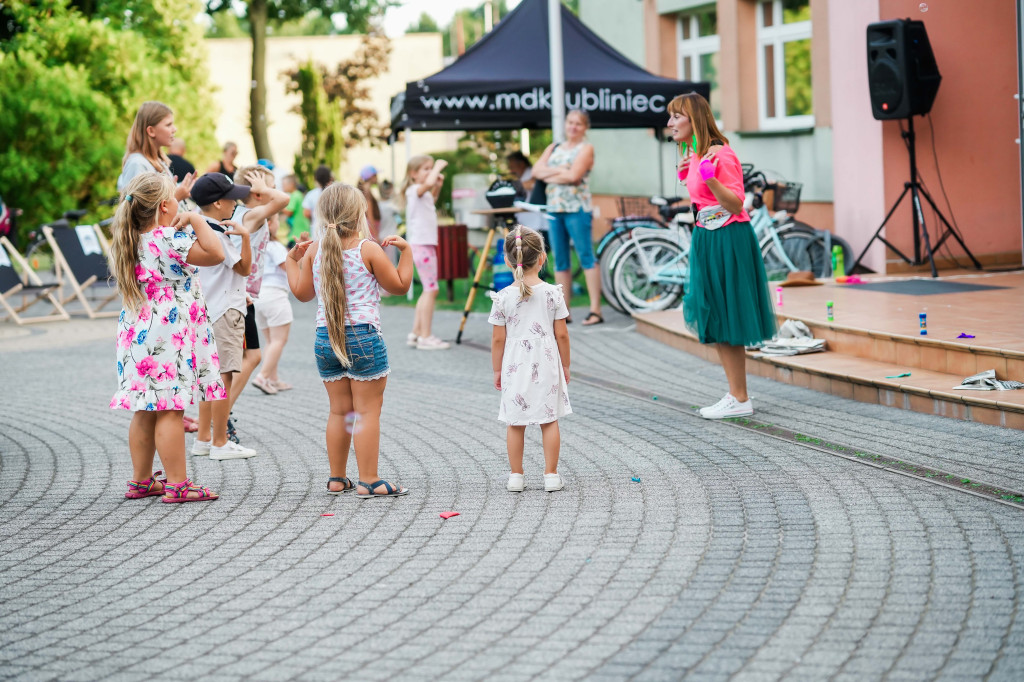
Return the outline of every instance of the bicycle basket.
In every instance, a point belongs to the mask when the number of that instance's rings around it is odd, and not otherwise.
[[[802,183],[792,182],[784,182],[780,181],[773,185],[773,211],[785,211],[790,214],[796,213],[799,207]]]
[[[620,196],[618,201],[621,217],[653,217],[654,210],[650,203],[648,198],[644,197]]]

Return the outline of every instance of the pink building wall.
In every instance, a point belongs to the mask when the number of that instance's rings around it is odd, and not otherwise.
[[[879,8],[876,2],[844,2],[831,2],[828,19],[831,77],[830,82],[833,137],[833,199],[835,233],[849,241],[856,253],[860,253],[886,214],[884,177],[881,171],[884,162],[882,125],[871,116],[866,63],[866,26],[879,20]],[[876,272],[884,272],[885,258],[884,244],[876,242],[863,263]]]
[[[1021,251],[1020,164],[1017,115],[1017,30],[1015,4],[1009,0],[973,0],[968,3],[942,1],[927,3],[928,12],[920,12],[920,0],[881,0],[880,15],[883,20],[905,17],[923,20],[943,79],[931,113],[939,165],[952,208],[969,249],[977,256]],[[908,166],[897,122],[882,123],[887,206],[901,193]],[[918,160],[921,176],[939,207],[946,212],[931,146],[931,132],[927,119],[915,120],[918,138]],[[897,226],[908,226],[891,232],[894,245],[911,247],[910,210],[901,208],[894,216]],[[963,253],[954,242],[953,254]]]
[[[927,117],[915,117],[919,174],[942,211],[949,217],[936,169],[936,156],[952,209],[969,249],[984,262],[1020,262],[1021,240],[1020,169],[1015,95],[1017,91],[1016,20],[1014,4],[1005,0],[973,0],[969,3],[941,1],[926,3],[927,11],[921,12],[921,0],[879,0],[875,2],[831,2],[829,20],[836,232],[851,242],[858,254],[909,180],[909,161],[897,121],[876,122],[871,116],[867,85],[865,26],[875,21],[907,17],[924,21],[943,80],[932,110],[936,154],[932,150],[931,125]],[[884,235],[899,249],[910,256],[914,245],[909,198],[891,218]],[[876,241],[864,264],[879,272],[885,270],[885,248]],[[933,239],[939,224],[926,206],[925,219]],[[951,252],[963,261],[960,247],[949,239]]]

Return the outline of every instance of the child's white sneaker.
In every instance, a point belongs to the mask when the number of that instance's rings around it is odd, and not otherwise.
[[[448,342],[442,340],[435,336],[431,336],[429,337],[420,337],[417,342],[416,347],[419,350],[445,350],[450,348],[451,344]]]
[[[507,490],[510,492],[523,492],[525,488],[525,474],[511,473],[507,483]]]
[[[240,445],[229,440],[224,446],[211,446],[209,455],[212,460],[243,459],[252,457],[257,454],[255,450]]]
[[[194,443],[191,449],[191,455],[201,456],[210,455],[212,443],[209,441],[202,441],[197,439]]]
[[[700,409],[700,415],[706,419],[720,419],[732,417],[751,416],[753,412],[751,401],[740,402],[728,392],[721,400],[711,406],[705,407]]]
[[[559,474],[556,473],[552,474],[544,474],[545,491],[550,492],[558,491],[563,489],[563,483]]]
[[[412,347],[416,347],[420,338],[414,333],[409,333],[407,336],[407,346]]]

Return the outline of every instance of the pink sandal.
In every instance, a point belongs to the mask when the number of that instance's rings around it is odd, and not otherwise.
[[[219,496],[208,488],[194,485],[189,478],[177,484],[166,483],[164,487],[164,495],[161,502],[168,503],[178,503],[198,501],[210,501],[218,499]],[[196,496],[190,497],[194,492]]]
[[[125,493],[125,498],[132,499],[137,499],[152,496],[163,495],[167,486],[166,479],[156,479],[163,471],[157,471],[148,479],[142,481],[128,480],[128,492]],[[162,484],[161,490],[154,490],[154,486],[158,483]]]

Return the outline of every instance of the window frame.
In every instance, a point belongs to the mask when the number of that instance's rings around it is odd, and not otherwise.
[[[757,59],[758,110],[760,130],[783,131],[811,128],[815,127],[815,114],[789,116],[785,115],[786,100],[785,83],[785,43],[802,40],[811,40],[813,45],[813,19],[786,24],[783,23],[783,0],[758,0],[756,5]],[[773,76],[774,96],[776,111],[781,107],[784,115],[768,116],[768,99],[765,57],[765,48],[769,45],[773,47]],[[772,26],[764,27],[764,16],[762,6],[769,1],[772,5]]]
[[[699,36],[699,22],[698,15],[708,10],[718,11],[714,2],[705,5],[688,9],[679,13],[676,23],[677,51],[677,71],[680,80],[696,82],[700,81],[703,75],[701,71],[701,56],[718,54],[720,60],[721,46],[721,40],[718,32],[712,35]],[[698,74],[698,78],[692,78],[685,72],[685,61],[687,57],[691,58],[691,63]],[[691,38],[683,39],[683,28],[684,18],[690,22],[690,32]],[[719,80],[719,92],[722,86]]]

